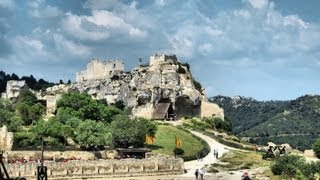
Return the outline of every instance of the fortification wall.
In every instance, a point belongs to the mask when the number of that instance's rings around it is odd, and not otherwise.
[[[177,57],[174,55],[170,55],[162,54],[160,55],[156,54],[151,56],[150,57],[150,64],[148,65],[152,66],[156,66],[163,63],[167,62],[168,63],[172,63],[174,64],[178,62]]]
[[[76,74],[76,81],[79,82],[86,80],[90,80],[101,79],[109,77],[111,77],[116,73],[124,71],[124,64],[122,61],[118,60],[102,61],[94,59],[88,63],[86,70],[80,72]]]
[[[6,98],[11,99],[9,98],[14,98],[18,97],[19,93],[20,93],[20,89],[25,86],[25,81],[23,80],[18,80],[20,81],[14,80],[9,80],[11,81],[7,81],[6,92],[1,94],[2,98]]]
[[[80,160],[75,160],[67,162],[63,162],[59,163],[55,162],[44,162],[44,164],[48,169],[48,179],[81,179],[83,178],[90,179],[101,177],[100,178],[114,177],[143,176],[161,175],[178,174],[182,174],[184,169],[183,164],[183,159],[179,158],[169,157],[170,158],[162,157],[156,157],[158,158],[135,159],[107,160],[86,161]],[[20,164],[14,163],[16,164],[7,164],[7,169],[9,174],[13,177],[22,176],[28,179],[35,179],[36,175],[37,163],[28,163]]]

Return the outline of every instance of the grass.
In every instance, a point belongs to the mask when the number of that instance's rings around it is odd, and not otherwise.
[[[264,160],[262,158],[262,154],[258,152],[250,151],[230,151],[222,157],[221,156],[220,161],[221,162],[212,164],[209,171],[215,173],[215,172],[226,171],[235,171],[245,169],[257,169],[255,168],[263,169],[263,171],[259,171],[259,173],[254,176],[259,176],[268,177],[272,180],[279,179],[279,176],[274,176],[269,168],[272,161]]]
[[[197,153],[206,147],[206,144],[202,142],[199,138],[197,138],[190,133],[184,130],[176,128],[176,127],[169,125],[158,125],[158,129],[156,134],[155,137],[156,139],[154,144],[148,147],[154,150],[153,151],[153,152],[161,154],[170,155],[174,155],[173,151],[175,147],[175,137],[179,138],[182,142],[182,146],[181,147],[184,151],[184,155],[182,156],[193,156],[196,158]]]

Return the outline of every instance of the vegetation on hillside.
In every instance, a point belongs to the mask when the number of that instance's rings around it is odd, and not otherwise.
[[[251,98],[237,97],[229,98],[231,97],[217,96],[209,99],[224,109],[225,116],[229,118],[231,122],[233,132],[242,137],[249,137],[250,142],[264,145],[269,141],[276,143],[288,143],[295,148],[302,149],[311,148],[311,146],[320,135],[320,129],[318,128],[320,124],[320,96],[312,95],[314,96],[306,95],[291,101],[257,101]]]
[[[274,175],[280,175],[285,179],[308,179],[313,180],[318,179],[317,176],[319,176],[320,168],[320,161],[312,162],[306,162],[306,161],[303,157],[295,155],[284,155],[278,160],[273,163],[270,168]]]
[[[41,119],[44,112],[38,103],[33,93],[27,90],[20,94],[16,103],[17,113],[7,110],[9,114],[4,124],[9,125],[9,129],[14,126],[9,123],[14,123],[13,118],[16,116],[22,120],[18,127],[24,127],[14,131],[14,148],[22,148],[30,146],[39,146],[43,138],[47,145],[55,148],[62,149],[70,145],[79,145],[82,149],[103,148],[106,146],[119,147],[128,147],[130,146],[139,147],[143,146],[146,134],[156,134],[157,126],[153,123],[144,119],[130,119],[128,115],[123,111],[113,106],[108,106],[106,103],[93,99],[87,94],[73,93],[69,93],[63,94],[61,99],[57,103],[57,111],[55,116],[46,121]],[[10,107],[7,102],[3,102],[1,106],[6,106]],[[19,108],[22,104],[24,108]]]
[[[208,129],[209,130],[215,130],[221,132],[231,132],[231,130],[232,130],[230,121],[226,118],[223,120],[220,118],[212,116],[213,117],[201,118],[203,119],[193,118],[189,118],[185,119],[182,125],[182,126],[186,128],[190,128],[194,130],[204,131]]]

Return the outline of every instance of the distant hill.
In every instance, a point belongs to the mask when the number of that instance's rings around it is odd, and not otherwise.
[[[231,121],[233,132],[239,136],[242,137],[248,138],[250,142],[264,145],[269,141],[276,143],[288,143],[294,147],[302,150],[303,149],[309,148],[320,135],[320,95],[305,95],[294,100],[288,101],[258,101],[252,98],[240,97],[241,96],[233,97],[217,96],[210,98],[210,101],[216,103],[224,109],[225,116]]]

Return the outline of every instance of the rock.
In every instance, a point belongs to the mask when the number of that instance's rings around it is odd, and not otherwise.
[[[0,128],[0,150],[5,151],[11,151],[13,144],[13,134],[12,132],[8,132],[8,131],[6,126],[2,126],[4,127]]]

